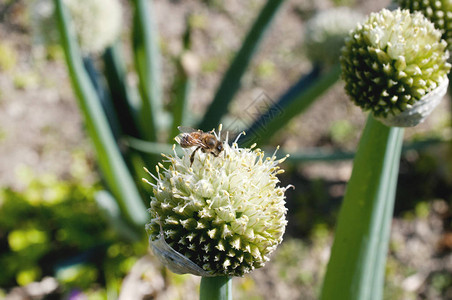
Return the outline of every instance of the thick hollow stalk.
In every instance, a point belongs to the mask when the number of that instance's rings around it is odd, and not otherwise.
[[[369,116],[354,162],[353,170],[339,215],[335,237],[322,291],[321,299],[325,300],[334,299],[362,299],[377,300],[382,299],[383,289],[384,273],[390,228],[393,211],[403,134],[403,129],[394,127],[389,128]]]
[[[232,277],[220,276],[218,277],[202,277],[201,281],[200,292],[200,300],[232,300]]]

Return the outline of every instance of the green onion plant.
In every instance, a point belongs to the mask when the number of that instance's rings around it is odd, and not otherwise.
[[[320,299],[382,299],[386,256],[388,248],[390,227],[394,205],[398,171],[404,127],[414,126],[423,121],[445,94],[448,81],[447,74],[450,68],[445,40],[441,40],[441,33],[420,13],[410,14],[409,10],[400,10],[390,11],[385,9],[380,12],[372,14],[351,32],[342,53],[341,62],[346,91],[354,103],[370,113],[355,157],[353,170],[339,215],[334,241]]]
[[[355,103],[370,113],[355,159],[353,172],[339,217],[335,240],[321,295],[323,299],[381,299],[385,260],[401,150],[404,126],[413,126],[425,119],[445,92],[449,68],[446,44],[440,37],[449,38],[445,31],[441,32],[419,13],[411,14],[407,11],[383,11],[370,17],[356,27],[345,43],[340,66],[337,59],[346,34],[362,17],[351,12],[353,23],[343,22],[345,9],[320,16],[309,24],[305,39],[314,67],[289,89],[247,129],[248,136],[239,142],[244,148],[224,143],[226,155],[213,156],[198,150],[191,163],[192,150],[172,148],[173,138],[179,133],[178,126],[190,126],[208,131],[218,126],[240,88],[240,82],[284,0],[268,0],[256,18],[225,74],[205,114],[197,125],[190,117],[188,102],[196,71],[196,58],[191,51],[191,25],[187,20],[182,53],[173,60],[176,68],[169,105],[163,103],[161,56],[153,8],[151,0],[131,0],[127,2],[132,12],[131,49],[138,86],[131,85],[119,37],[120,18],[110,18],[112,23],[88,19],[86,11],[118,15],[118,7],[107,8],[113,1],[77,1],[53,0],[58,27],[70,77],[89,135],[93,142],[99,166],[106,188],[96,196],[97,203],[109,213],[109,219],[121,235],[132,240],[140,240],[148,233],[150,246],[158,258],[171,270],[177,273],[189,273],[201,276],[201,299],[232,299],[231,278],[241,276],[263,266],[282,239],[285,228],[284,187],[277,187],[278,162],[275,155],[267,157],[253,144],[266,142],[292,119],[301,113],[340,78],[341,69],[347,92]],[[105,32],[106,41],[94,35],[95,44],[90,46],[89,34]],[[151,197],[150,217],[146,210],[150,193]],[[312,155],[313,159],[329,159],[324,155]],[[167,153],[164,163],[159,162],[161,153]],[[143,165],[153,171],[147,175],[143,170]],[[293,158],[309,159],[299,153]],[[314,49],[335,50],[335,54]],[[251,185],[244,187],[242,182],[253,181]],[[136,179],[144,177],[147,185]],[[273,115],[275,108],[283,113]],[[351,158],[350,153],[339,157]]]

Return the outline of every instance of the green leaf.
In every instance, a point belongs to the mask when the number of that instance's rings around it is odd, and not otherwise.
[[[139,152],[146,153],[152,155],[161,155],[162,153],[166,154],[170,154],[173,153],[173,146],[172,144],[168,144],[151,142],[131,137],[127,137],[124,141],[125,145],[130,148]],[[180,154],[184,153],[182,151],[178,151],[179,155]]]
[[[171,128],[169,138],[169,142],[172,142],[175,136],[179,134],[178,126],[186,126],[189,118],[188,103],[190,94],[193,84],[193,76],[190,71],[185,69],[183,63],[183,57],[188,54],[191,47],[192,26],[188,16],[186,19],[186,29],[183,38],[184,51],[176,60],[177,71],[173,85],[173,98],[171,104],[171,110],[173,115]]]
[[[91,81],[100,101],[102,107],[104,111],[107,118],[108,123],[113,133],[115,140],[119,139],[122,134],[118,118],[115,108],[113,107],[109,92],[108,92],[104,83],[97,70],[93,61],[88,55],[83,58],[84,67]]]
[[[259,118],[255,122],[250,128],[246,130],[247,134],[242,141],[244,145],[249,146],[256,142],[262,144],[269,140],[273,135],[283,128],[295,117],[307,109],[314,101],[340,79],[340,66],[338,64],[322,76],[315,67],[310,74],[304,77],[291,88],[272,106]]]
[[[393,210],[401,149],[404,129],[400,128],[392,128],[386,127],[369,115],[354,162],[353,170],[339,215],[335,237],[322,291],[321,299],[382,299],[384,274],[390,227]]]
[[[109,88],[113,105],[117,112],[121,112],[118,116],[123,133],[137,137],[139,137],[141,132],[137,118],[138,102],[137,95],[138,97],[138,92],[134,93],[130,86],[127,83],[127,73],[119,44],[117,43],[108,48],[103,55],[104,67],[104,72]]]
[[[349,160],[354,158],[356,153],[353,151],[344,151],[340,149],[333,149],[326,147],[319,147],[315,148],[305,148],[299,151],[287,153],[283,151],[278,151],[278,155],[283,158],[286,154],[290,154],[286,161],[293,163],[297,163],[319,161],[334,161]],[[451,143],[451,139],[433,138],[428,138],[428,139],[404,143],[402,149],[402,153],[409,151],[424,151],[429,148],[433,146],[437,146],[443,144],[447,144]],[[272,153],[270,149],[264,149],[266,153]]]
[[[124,161],[110,129],[104,112],[101,106],[100,101],[84,67],[73,29],[70,23],[70,19],[62,0],[54,0],[56,5],[56,11],[61,37],[62,45],[64,49],[68,68],[73,87],[78,99],[80,108],[85,120],[88,132],[94,144],[99,164],[108,186],[117,200],[125,219],[132,225],[141,228],[146,222],[148,217],[145,208],[133,179],[130,174]]]
[[[232,300],[232,277],[224,277],[220,276],[218,277],[201,277],[200,296],[200,300]]]
[[[240,49],[232,62],[221,83],[212,102],[209,107],[201,123],[200,122],[199,128],[205,130],[210,130],[217,127],[220,122],[222,117],[226,114],[229,104],[240,87],[240,82],[242,77],[259,45],[273,18],[284,0],[268,0],[266,5],[264,6],[245,39]]]
[[[286,152],[282,150],[278,151],[278,156],[283,157],[288,154],[289,156],[286,161],[292,163],[298,163],[318,161],[336,161],[349,160],[355,157],[355,151],[344,151],[340,149],[333,149],[326,147],[313,148],[305,148],[296,152]],[[150,142],[131,137],[126,137],[124,141],[124,145],[129,148],[140,153],[146,153],[155,156],[162,154],[173,154],[173,144],[169,144]],[[443,144],[448,144],[452,141],[450,139],[432,138],[428,139],[405,143],[402,148],[402,152],[415,150],[416,151],[423,151],[433,146],[437,146]],[[264,147],[265,153],[272,156],[274,149]],[[175,148],[177,155],[183,155],[183,151],[178,147]]]
[[[181,64],[180,59],[177,63],[178,73],[175,78],[173,90],[174,94],[173,102],[171,104],[173,116],[171,130],[169,137],[170,143],[179,133],[178,126],[187,126],[188,106],[188,102],[191,89],[193,84],[193,80],[190,75],[186,73]]]
[[[133,0],[134,8],[133,23],[133,44],[135,64],[139,79],[139,87],[142,98],[141,117],[141,127],[144,131],[146,138],[152,141],[156,140],[160,126],[159,121],[162,117],[163,106],[162,105],[162,95],[160,77],[161,79],[160,68],[160,56],[157,37],[157,31],[155,27],[155,21],[152,15],[151,1],[145,0]]]

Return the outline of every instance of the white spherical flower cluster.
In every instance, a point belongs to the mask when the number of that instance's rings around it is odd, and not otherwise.
[[[452,51],[452,0],[395,0],[401,7],[401,8],[408,9],[412,12],[418,11],[427,17],[430,21],[434,23],[436,28],[440,30],[442,34],[442,38],[447,42],[449,51]]]
[[[447,62],[449,55],[446,42],[441,39],[441,34],[427,18],[418,12],[412,14],[407,10],[398,9],[393,11],[385,9],[379,12],[370,14],[368,18],[351,32],[342,51],[341,61],[342,65],[342,76],[345,82],[346,91],[355,103],[365,110],[370,110],[374,116],[389,126],[409,127],[414,126],[423,121],[440,101],[446,92],[448,83],[447,74],[452,66]]]
[[[64,4],[67,6],[81,49],[84,54],[101,52],[115,41],[119,37],[122,23],[122,9],[119,0],[64,0]],[[31,18],[33,23],[32,28],[34,35],[35,42],[39,43],[50,44],[58,43],[59,39],[58,26],[55,17],[55,6],[53,0],[33,0],[30,5],[30,10]]]
[[[100,52],[113,43],[120,35],[122,16],[121,18],[122,10],[119,0],[65,0],[64,2],[67,6],[70,12],[72,19],[82,51],[86,53]]]
[[[262,150],[250,148],[239,148],[237,144],[228,145],[226,137],[223,151],[217,156],[197,151],[192,165],[190,158],[195,148],[184,149],[186,155],[179,157],[175,151],[174,156],[165,156],[167,165],[160,164],[157,168],[156,184],[145,181],[153,187],[153,195],[151,199],[151,221],[147,226],[147,230],[150,235],[150,244],[156,255],[173,271],[179,273],[190,273],[203,276],[241,276],[257,268],[261,267],[269,260],[269,256],[282,241],[286,225],[285,191],[289,187],[279,187],[276,175],[283,172],[278,166],[285,158],[277,160],[275,156],[265,157]]]
[[[316,63],[320,63],[324,65],[332,65],[339,62],[340,50],[350,30],[354,28],[358,22],[364,19],[364,16],[358,12],[346,7],[340,7],[322,11],[318,13],[306,23],[304,44],[308,58]]]
[[[58,43],[59,37],[57,27],[57,23],[54,17],[55,13],[55,6],[53,0],[32,0],[29,4],[29,11],[31,22],[31,26],[30,26],[34,43],[39,44],[51,45]]]

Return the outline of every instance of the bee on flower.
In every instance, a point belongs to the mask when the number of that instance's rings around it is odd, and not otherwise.
[[[277,166],[286,159],[277,159],[275,153],[270,157],[265,157],[264,152],[254,146],[247,148],[240,148],[237,143],[238,138],[229,146],[227,137],[221,141],[221,126],[218,132],[189,131],[178,138],[185,154],[180,158],[174,148],[174,155],[164,155],[165,160],[156,167],[157,175],[155,176],[148,172],[154,179],[155,183],[142,179],[153,187],[150,206],[151,221],[146,227],[149,234],[150,245],[155,255],[172,271],[178,273],[190,273],[201,276],[241,276],[263,266],[269,259],[270,255],[282,241],[286,225],[285,191],[291,186],[281,187],[276,175],[284,172]],[[201,137],[212,140],[212,147],[208,147],[209,142],[199,145]],[[188,143],[189,137],[195,139],[196,143]]]

